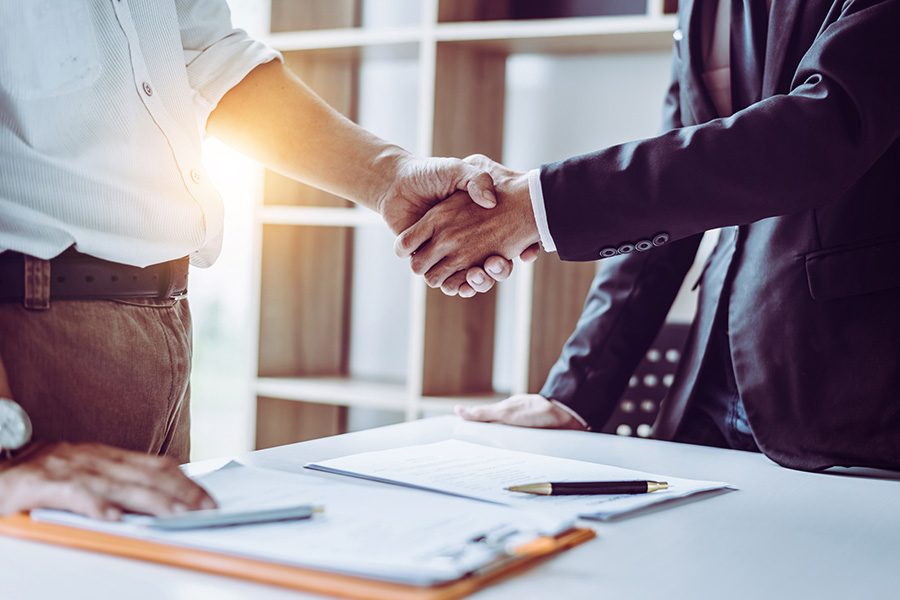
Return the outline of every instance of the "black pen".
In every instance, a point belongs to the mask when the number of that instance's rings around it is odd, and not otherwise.
[[[571,495],[612,495],[649,493],[668,489],[668,482],[646,481],[603,481],[601,482],[572,482],[538,483],[512,486],[505,489],[509,491],[548,496]]]

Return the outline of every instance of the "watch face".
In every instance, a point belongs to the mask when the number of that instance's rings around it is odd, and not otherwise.
[[[22,447],[30,441],[32,432],[32,426],[27,414],[16,402],[0,397],[0,449],[16,450]]]

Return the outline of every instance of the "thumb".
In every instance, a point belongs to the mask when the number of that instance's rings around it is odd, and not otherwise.
[[[522,252],[520,256],[520,260],[525,263],[530,263],[536,261],[540,253],[540,248],[539,244],[533,244],[527,248]]]
[[[490,209],[496,206],[497,202],[496,196],[494,190],[494,183],[493,179],[489,173],[473,165],[460,161],[460,165],[462,170],[462,177],[457,187],[460,190],[467,191],[473,201],[481,207]]]
[[[458,405],[454,407],[455,413],[462,418],[470,421],[491,422],[497,420],[497,403],[485,406],[466,406]]]

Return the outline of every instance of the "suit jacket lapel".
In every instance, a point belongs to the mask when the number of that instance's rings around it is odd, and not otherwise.
[[[763,78],[762,97],[766,98],[775,94],[779,89],[779,83],[784,72],[791,40],[799,17],[803,11],[805,0],[773,0],[770,10],[769,18],[768,37],[766,52],[766,67]]]
[[[690,102],[690,111],[694,115],[695,124],[702,124],[718,117],[717,111],[703,80],[703,63],[704,35],[711,35],[711,32],[703,32],[703,6],[714,0],[682,0],[681,5],[683,27],[682,31],[686,44],[682,47],[685,53],[684,60],[688,82],[685,90]]]

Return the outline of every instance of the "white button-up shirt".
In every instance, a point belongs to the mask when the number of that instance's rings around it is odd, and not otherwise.
[[[0,0],[0,251],[13,250],[48,259],[74,244],[83,253],[140,267],[189,255],[194,265],[207,266],[219,255],[224,211],[220,197],[209,181],[201,162],[201,143],[207,119],[221,98],[256,66],[280,57],[278,53],[233,27],[225,0]]]

